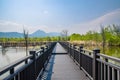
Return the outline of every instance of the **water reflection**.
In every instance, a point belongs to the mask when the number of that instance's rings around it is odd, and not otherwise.
[[[6,48],[2,48],[2,57],[4,57],[6,59],[7,63],[10,63],[10,59],[8,55],[6,55],[6,52],[9,50]]]
[[[8,65],[9,64],[20,58],[25,56],[25,52],[24,48],[8,47],[6,48],[1,48],[0,51],[0,68],[1,68]]]
[[[4,56],[8,50],[7,49],[6,47],[1,47],[2,55]]]
[[[26,54],[25,47],[8,47],[4,48],[0,47],[0,69],[5,66],[6,66],[15,61],[25,56],[26,56]],[[28,51],[35,50],[39,50],[40,48],[40,46],[33,46],[35,47],[30,47],[29,46]]]

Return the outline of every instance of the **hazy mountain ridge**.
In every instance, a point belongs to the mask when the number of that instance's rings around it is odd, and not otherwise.
[[[29,34],[29,37],[40,37],[53,36],[60,36],[60,33],[54,32],[47,33],[41,30],[36,30],[38,31],[33,32],[35,33]],[[9,38],[22,38],[23,37],[23,33],[13,32],[0,32],[0,38],[4,37]]]
[[[0,39],[2,37],[11,38],[15,37],[16,38],[21,37],[19,38],[23,37],[23,34],[22,33],[14,32],[0,32]]]
[[[47,33],[41,30],[38,30],[28,36],[33,37],[43,37],[48,36],[45,34]]]

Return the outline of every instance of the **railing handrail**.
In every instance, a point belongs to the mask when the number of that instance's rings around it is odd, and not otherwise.
[[[97,54],[97,55],[102,57],[108,59],[118,62],[120,62],[120,59],[116,57],[111,56],[103,54],[104,53],[101,53]],[[84,48],[81,50],[88,52],[93,53],[93,50],[89,50],[85,48]],[[73,47],[70,48],[73,49]],[[75,48],[75,50],[76,50],[76,49]],[[77,51],[78,51],[78,50],[77,49]]]
[[[0,70],[0,75],[1,75],[13,68],[17,66],[23,62],[33,57],[32,55],[28,55],[28,56],[23,57],[13,62],[12,62],[1,69]],[[37,53],[34,54],[37,54],[41,52],[43,50],[41,49],[35,52]],[[43,54],[38,55],[41,56]]]
[[[13,68],[25,61],[33,57],[31,56],[33,55],[28,55],[30,56],[26,56],[15,61],[9,64],[1,69],[0,70],[0,75],[1,75]]]
[[[36,54],[40,53],[41,51],[41,49],[37,51],[36,50]]]
[[[97,56],[100,56],[106,59],[108,59],[118,62],[120,62],[120,59],[115,57],[110,56],[100,53],[101,54],[97,54]]]
[[[43,71],[45,67],[45,65],[48,61],[51,55],[49,54],[51,54],[56,42],[54,42],[52,43],[46,44],[45,46],[41,46],[41,47],[42,48],[37,51],[33,50],[29,52],[30,55],[23,57],[17,60],[6,66],[1,69],[0,70],[0,76],[1,76],[7,73],[8,71],[9,73],[10,74],[2,77],[6,77],[3,79],[7,80],[11,79],[14,80],[18,79],[23,80],[35,80],[39,75],[43,75],[40,73],[43,72]],[[24,64],[24,65],[22,64],[23,62]]]
[[[90,50],[83,48],[82,50],[92,53],[94,52],[91,50]]]
[[[120,70],[120,66],[114,64],[109,62],[103,61],[105,60],[97,59],[97,61],[101,62],[109,66],[111,66],[119,70]]]
[[[100,53],[100,49],[98,48],[93,49],[95,50],[90,50],[83,48],[82,44],[81,46],[79,46],[71,45],[70,43],[66,42],[61,42],[62,45],[67,49],[68,49],[68,54],[69,52],[70,57],[72,57],[73,61],[78,63],[79,64],[79,68],[83,70],[88,77],[92,80],[110,80],[108,79],[112,78],[112,80],[120,80],[120,59],[115,57],[110,56]],[[76,49],[77,47],[77,51]]]

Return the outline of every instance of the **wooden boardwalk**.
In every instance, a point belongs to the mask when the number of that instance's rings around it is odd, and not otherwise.
[[[45,77],[47,78],[43,80],[90,80],[84,73],[83,71],[79,69],[79,68],[75,63],[69,56],[69,55],[66,54],[58,55],[56,54],[58,53],[66,53],[65,49],[58,43],[57,42],[55,49],[54,47],[53,53],[57,53],[55,54],[57,55],[54,55],[54,60],[51,65],[52,65],[52,69],[48,68],[51,69],[46,71],[49,72],[48,75],[49,78]]]
[[[51,80],[89,80],[83,72],[83,71],[79,69],[79,68],[68,55],[57,55],[56,54],[54,63],[53,68],[53,72]]]
[[[58,54],[62,54],[67,53],[63,47],[58,43],[57,43],[55,47],[56,48],[54,48],[52,53]]]

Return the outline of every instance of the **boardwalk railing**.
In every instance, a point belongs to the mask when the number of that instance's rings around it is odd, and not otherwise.
[[[30,55],[18,60],[11,64],[7,66],[0,70],[0,76],[5,75],[6,75],[3,80],[37,80],[38,76],[41,76],[43,71],[44,71],[45,66],[47,63],[51,55],[53,49],[56,43],[53,43],[49,44],[45,47],[47,48],[41,47],[41,50],[37,52],[35,51],[30,51]],[[8,75],[6,74],[9,73]]]
[[[92,80],[120,80],[120,59],[118,58],[113,57],[102,54],[101,54],[99,49],[95,49],[91,51],[91,50],[84,49],[83,46],[78,47],[80,48],[77,47],[76,49],[76,46],[69,44],[71,43],[65,42],[60,42],[63,47],[67,50],[71,58],[79,65],[80,69],[84,71],[88,77]]]

